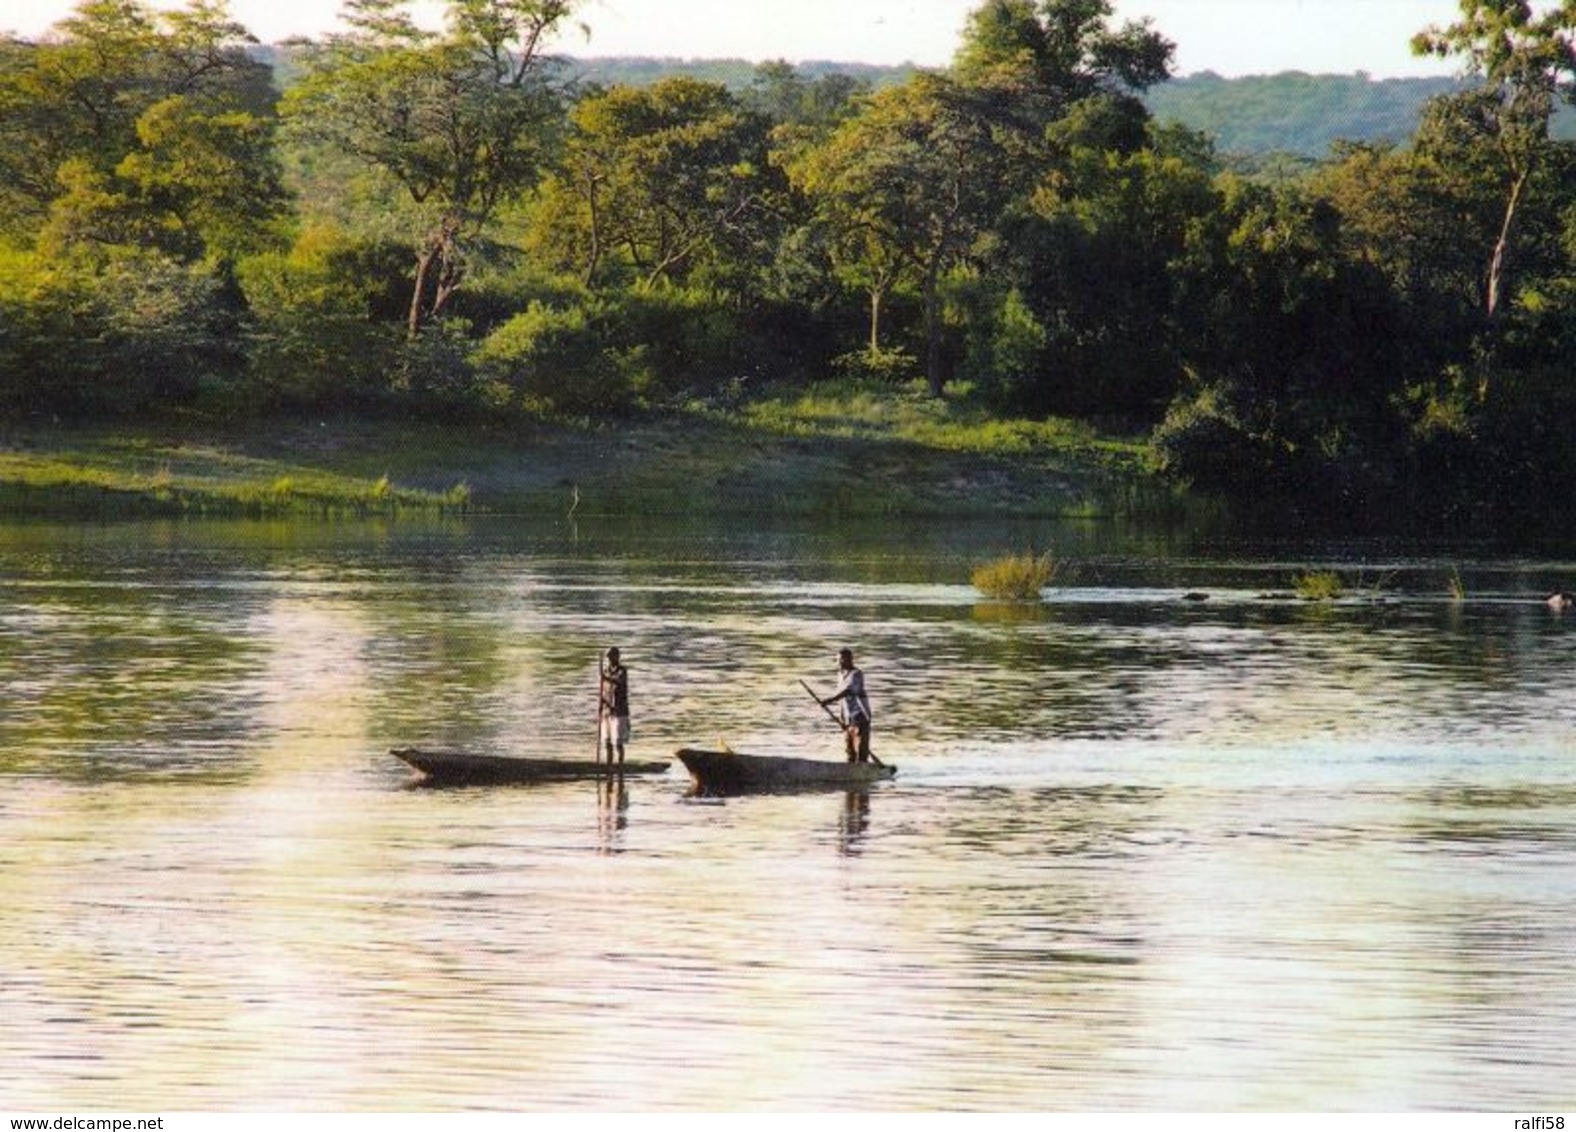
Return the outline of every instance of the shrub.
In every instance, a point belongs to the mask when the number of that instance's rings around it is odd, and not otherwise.
[[[416,338],[401,341],[394,353],[389,379],[393,392],[419,405],[447,411],[461,411],[494,406],[485,382],[481,380],[470,358],[472,347],[468,324],[462,319],[452,318],[429,323]]]
[[[631,407],[636,397],[632,375],[638,368],[609,346],[604,330],[605,308],[593,302],[562,309],[534,301],[527,310],[511,319],[485,339],[471,357],[484,380],[513,391],[524,406],[552,413],[578,414],[617,411]]]
[[[920,370],[914,356],[900,349],[866,349],[835,357],[831,363],[833,371],[838,377],[858,381],[871,381],[898,386],[919,375]]]
[[[667,289],[649,292],[633,292],[621,297],[614,320],[617,343],[626,350],[639,350],[645,395],[661,401],[680,393],[706,394],[742,376],[749,376],[756,359],[770,353],[751,342],[741,316],[717,296],[700,289]]]
[[[1296,592],[1303,600],[1314,601],[1327,601],[1340,597],[1344,590],[1344,584],[1339,574],[1333,571],[1310,571],[1298,575],[1292,580]]]
[[[120,249],[96,262],[82,259],[49,263],[25,253],[0,252],[0,408],[79,415],[133,413],[191,402],[208,373],[239,366],[227,343],[227,310],[218,277],[202,266],[185,265],[140,250]]]
[[[1263,483],[1273,460],[1262,439],[1252,435],[1233,410],[1227,391],[1209,386],[1189,399],[1179,399],[1151,435],[1151,450],[1158,471],[1173,478],[1188,481],[1205,490],[1227,489],[1244,482]]]
[[[969,333],[966,365],[969,373],[976,375],[989,402],[1001,411],[1016,412],[1035,401],[1034,386],[1040,381],[1050,334],[1037,318],[1017,288],[1012,288],[1004,298],[994,299],[977,313],[978,326]]]
[[[1048,551],[1038,556],[1030,553],[1008,555],[977,566],[971,574],[972,584],[986,596],[1000,600],[1023,601],[1037,600],[1042,589],[1054,580],[1061,568]]]
[[[399,368],[403,328],[402,309],[395,293],[404,259],[396,266],[391,248],[358,240],[330,228],[313,228],[303,233],[289,253],[262,253],[240,260],[236,275],[250,311],[247,345],[249,364],[249,395],[256,405],[339,409],[375,403],[387,390],[389,375]]]

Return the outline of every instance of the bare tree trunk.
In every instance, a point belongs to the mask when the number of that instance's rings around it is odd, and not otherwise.
[[[588,172],[586,177],[585,198],[587,207],[590,230],[590,245],[583,281],[584,285],[589,288],[593,286],[603,255],[601,220],[597,189],[597,178],[593,172]]]
[[[1512,185],[1498,237],[1490,261],[1487,284],[1486,313],[1491,322],[1497,317],[1503,302],[1511,234],[1516,215],[1528,178],[1528,173],[1523,171],[1516,178]]]
[[[944,361],[942,346],[939,283],[941,261],[939,255],[933,257],[927,269],[924,290],[924,319],[926,342],[926,372],[930,396],[940,399],[943,395],[945,382]]]
[[[877,355],[880,350],[880,329],[885,287],[876,286],[869,289],[870,303],[869,330],[869,351],[871,355]]]
[[[407,335],[412,340],[418,338],[428,322],[439,317],[462,283],[464,272],[458,253],[458,222],[447,218],[436,232],[430,235],[419,254],[407,320]]]
[[[409,339],[413,341],[419,337],[424,322],[423,313],[424,299],[427,289],[432,266],[438,250],[433,244],[425,244],[418,256],[415,277],[407,319],[407,334]]]
[[[603,255],[600,227],[594,203],[593,202],[591,220],[591,239],[583,281],[587,288],[593,288]]]
[[[449,302],[460,287],[465,272],[445,255],[440,260],[440,270],[430,313],[430,320],[436,320],[444,313]]]

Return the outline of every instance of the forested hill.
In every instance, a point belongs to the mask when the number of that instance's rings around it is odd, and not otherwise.
[[[739,90],[750,85],[757,72],[757,65],[745,59],[685,59],[662,57],[610,57],[606,58],[571,58],[572,69],[583,81],[608,86],[619,85],[646,86],[676,73]],[[892,66],[845,62],[810,61],[794,65],[794,69],[808,81],[830,74],[845,75],[873,88],[903,83],[919,69],[912,65]]]
[[[1375,79],[1365,75],[1317,75],[1295,72],[1232,79],[1206,71],[1160,84],[1145,96],[1152,112],[1163,121],[1175,121],[1209,134],[1223,154],[1289,153],[1323,158],[1334,140],[1403,142],[1413,135],[1424,102],[1457,86],[1451,78]],[[572,60],[578,74],[586,81],[602,84],[645,85],[679,72],[737,89],[750,85],[756,66],[742,59],[720,60],[625,57]],[[916,68],[808,61],[795,68],[808,79],[839,72],[874,87],[902,83]],[[1567,112],[1557,122],[1557,136],[1576,140],[1576,115]]]
[[[1314,157],[1325,156],[1335,140],[1405,142],[1414,132],[1425,101],[1456,88],[1457,82],[1451,78],[1372,79],[1364,75],[1318,75],[1296,72],[1228,79],[1207,71],[1159,84],[1145,96],[1151,112],[1162,121],[1177,121],[1212,136],[1220,152],[1230,154],[1293,153]]]
[[[1208,134],[1223,155],[1293,154],[1311,158],[1326,157],[1334,140],[1404,142],[1413,135],[1424,103],[1459,86],[1452,77],[1376,79],[1364,74],[1314,74],[1292,71],[1228,79],[1209,71],[1176,78],[1152,88],[1144,97],[1151,111],[1161,121],[1177,122]],[[608,86],[647,86],[673,74],[684,74],[738,91],[748,87],[757,75],[757,65],[744,59],[693,59],[635,57],[569,58],[570,71],[582,82]],[[918,67],[807,60],[794,68],[806,80],[839,73],[874,89],[906,82]],[[1576,141],[1576,113],[1567,108],[1555,117],[1555,137]],[[282,68],[287,83],[290,77],[287,64]],[[273,55],[266,47],[259,54]]]

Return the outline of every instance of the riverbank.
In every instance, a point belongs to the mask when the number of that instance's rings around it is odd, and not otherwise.
[[[1144,470],[1140,446],[1064,422],[995,421],[957,398],[938,402],[904,391],[840,387],[725,406],[693,405],[681,411],[609,421],[466,424],[384,419],[272,419],[239,426],[185,419],[117,425],[13,425],[0,429],[0,512],[16,515],[364,515],[407,511],[521,514],[823,515],[975,515],[1060,516],[1109,514],[1165,492]]]

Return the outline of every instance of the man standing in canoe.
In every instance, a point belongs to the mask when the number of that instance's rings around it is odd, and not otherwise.
[[[631,733],[628,675],[628,670],[622,665],[620,651],[616,646],[607,650],[604,663],[600,666],[599,719],[600,742],[605,748],[609,765],[614,762],[615,750],[618,764],[625,762],[625,749]]]
[[[862,671],[855,666],[852,650],[844,647],[839,654],[839,682],[837,692],[820,701],[824,707],[840,701],[848,762],[868,762],[872,760],[870,744],[871,716],[869,700],[866,693]]]

